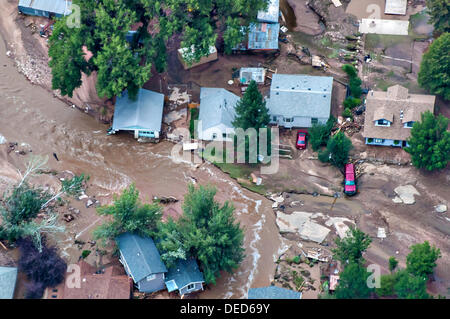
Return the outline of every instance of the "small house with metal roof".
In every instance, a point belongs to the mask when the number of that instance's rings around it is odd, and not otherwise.
[[[124,266],[126,272],[133,280],[140,292],[150,293],[165,289],[165,274],[168,270],[162,261],[160,255],[152,238],[148,237],[142,237],[136,234],[124,233],[117,237],[116,241],[118,245],[120,254],[120,261]]]
[[[199,269],[199,267],[195,259],[191,258],[186,260],[181,259],[177,260],[175,266],[171,267],[167,273],[165,282],[168,292],[176,291],[177,290],[181,296],[190,293],[197,291],[203,290],[203,284],[205,281],[202,273]]]
[[[131,99],[126,90],[116,101],[112,128],[112,132],[125,131],[129,131],[133,132],[135,138],[143,137],[159,139],[160,135],[164,103],[164,95],[159,93],[144,89],[140,89],[137,95],[136,99]]]
[[[270,92],[270,96],[266,104],[269,110],[271,117],[270,123],[276,125],[288,128],[297,127],[312,127],[313,124],[318,123],[325,124],[330,116],[333,81],[332,77],[302,75],[282,74],[274,74],[272,80]]]
[[[0,299],[13,299],[16,285],[17,275],[18,271],[16,267],[0,267]]]
[[[20,0],[18,6],[18,10],[22,13],[27,15],[40,16],[49,18],[53,17],[57,17],[59,18],[65,16],[70,15],[72,11],[72,1],[68,0]]]
[[[253,288],[249,289],[248,294],[248,299],[301,299],[303,293],[275,286],[267,286],[269,287]]]
[[[232,135],[234,132],[234,128],[232,123],[235,117],[235,107],[240,98],[236,95],[222,88],[206,88],[202,87],[200,93],[200,108],[197,131],[199,139],[211,141],[232,141]]]

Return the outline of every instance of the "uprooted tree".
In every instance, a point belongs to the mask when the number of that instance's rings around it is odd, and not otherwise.
[[[166,46],[169,39],[176,35],[181,35],[181,46],[185,48],[193,48],[189,63],[199,61],[201,57],[209,54],[211,46],[215,44],[218,35],[223,35],[225,50],[229,54],[231,49],[243,40],[245,35],[241,30],[241,26],[247,26],[256,19],[258,10],[267,8],[267,0],[211,0],[207,1],[189,0],[74,0],[73,4],[80,7],[80,26],[73,26],[71,15],[57,21],[49,41],[50,46],[49,53],[53,78],[52,87],[71,97],[74,90],[81,85],[82,72],[89,74],[93,71],[98,72],[97,89],[99,96],[109,98],[121,94],[126,88],[132,98],[150,77],[153,63],[159,73],[167,66],[167,53]],[[85,58],[88,51],[93,55],[87,62]],[[138,31],[132,35],[128,33],[131,29]]]

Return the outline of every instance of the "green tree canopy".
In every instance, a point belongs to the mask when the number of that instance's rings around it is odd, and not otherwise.
[[[333,128],[336,122],[336,117],[335,119],[332,115],[330,117],[325,124],[318,123],[313,125],[308,131],[309,139],[310,142],[313,150],[316,151],[322,146],[326,146],[330,135]]]
[[[398,264],[398,262],[396,258],[392,256],[389,259],[389,269],[392,273],[395,270]]]
[[[196,188],[191,184],[183,204],[183,215],[175,222],[171,220],[164,225],[160,224],[159,238],[161,239],[159,246],[163,252],[162,257],[165,262],[171,262],[184,256],[196,258],[199,262],[207,283],[215,283],[221,271],[231,272],[237,268],[244,257],[243,240],[244,236],[239,224],[235,222],[233,215],[234,207],[227,201],[222,207],[214,199],[217,190],[213,187],[203,186]]]
[[[407,267],[406,270],[413,275],[422,278],[427,278],[431,274],[432,274],[436,265],[436,260],[441,257],[440,249],[436,248],[435,246],[431,247],[428,241],[421,244],[417,244],[410,247],[411,252],[407,255],[406,263]]]
[[[402,299],[426,299],[430,298],[426,291],[426,280],[421,277],[417,277],[412,275],[405,270],[401,270],[396,274],[397,280],[396,284],[394,286],[394,290],[398,297]]]
[[[426,3],[428,11],[431,17],[430,22],[433,23],[436,30],[442,32],[450,32],[450,0],[427,0]]]
[[[447,53],[450,52],[450,33],[447,32],[443,34],[431,44],[428,50],[423,56],[418,76],[418,83],[429,91],[434,94],[441,95],[445,100],[450,100],[450,55]]]
[[[418,168],[424,168],[430,171],[432,170],[445,168],[450,160],[450,132],[447,131],[447,127],[449,119],[441,115],[435,117],[430,111],[421,114],[421,121],[414,123],[411,132],[411,136],[408,140],[409,147],[404,148],[406,152],[410,153],[413,165]]]
[[[249,128],[254,128],[257,132],[260,128],[267,127],[270,121],[270,117],[268,109],[262,95],[259,91],[256,82],[252,80],[246,90],[242,98],[238,102],[235,108],[236,116],[233,122],[233,126],[236,128],[241,128],[245,130]]]
[[[353,147],[350,139],[341,131],[340,131],[328,140],[326,150],[319,153],[319,159],[323,162],[329,162],[335,166],[341,168],[346,164],[348,160],[348,156],[349,152]]]
[[[72,96],[73,90],[81,85],[81,73],[98,72],[97,90],[100,97],[113,97],[128,89],[132,98],[137,91],[151,76],[150,71],[153,62],[158,72],[163,71],[167,64],[166,42],[175,35],[181,35],[181,46],[194,48],[193,60],[188,63],[197,62],[201,57],[209,54],[210,46],[214,45],[218,34],[223,34],[227,53],[246,36],[241,31],[241,26],[248,26],[250,22],[255,21],[259,10],[267,8],[267,0],[123,0],[74,0],[73,3],[81,8],[81,27],[69,27],[66,21],[72,17],[57,20],[54,31],[49,41],[52,73],[53,77],[53,88],[60,90],[62,94]],[[86,46],[93,56],[87,63],[83,56],[82,46]],[[137,33],[130,42],[126,37],[131,27],[137,28]]]
[[[341,299],[364,299],[369,297],[372,290],[367,286],[367,280],[370,274],[364,266],[359,263],[351,262],[343,268],[345,269],[340,273],[339,283],[335,290],[335,294],[336,298]]]
[[[135,233],[142,236],[151,236],[155,235],[157,229],[157,225],[162,216],[160,206],[156,204],[143,204],[139,199],[139,192],[133,183],[119,196],[115,195],[113,204],[96,208],[99,215],[112,216],[112,220],[106,222],[98,227],[94,232],[94,239],[100,239],[105,246],[114,240],[119,235],[126,232]]]
[[[348,232],[347,236],[342,239],[340,237],[336,238],[335,242],[338,248],[333,249],[334,258],[344,263],[350,262],[357,263],[362,263],[363,261],[362,253],[367,249],[372,241],[369,236],[360,230],[356,228],[352,227]]]

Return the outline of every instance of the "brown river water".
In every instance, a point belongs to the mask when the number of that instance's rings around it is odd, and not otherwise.
[[[269,285],[273,277],[276,259],[283,245],[276,224],[270,200],[241,188],[236,182],[216,168],[208,164],[203,164],[197,169],[189,163],[175,164],[171,158],[172,143],[162,142],[156,145],[139,143],[127,134],[111,136],[106,135],[107,126],[99,123],[93,118],[53,97],[51,93],[40,87],[32,85],[20,74],[16,71],[13,61],[7,58],[4,42],[0,40],[0,133],[9,141],[29,143],[32,147],[34,154],[49,155],[49,167],[58,171],[68,170],[76,174],[86,173],[90,176],[89,189],[94,191],[98,198],[103,196],[106,201],[110,200],[113,193],[117,193],[134,181],[145,201],[155,196],[174,196],[181,199],[187,190],[187,185],[194,180],[199,184],[212,184],[218,188],[217,199],[222,202],[228,199],[234,203],[236,217],[245,231],[246,258],[233,274],[223,274],[216,284],[201,294],[199,298],[245,298],[249,288]],[[57,153],[59,163],[53,158],[52,153]]]

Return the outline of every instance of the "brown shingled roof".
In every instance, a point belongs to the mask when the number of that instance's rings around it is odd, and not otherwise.
[[[411,128],[404,128],[404,123],[411,121],[417,121],[421,120],[421,113],[428,110],[434,113],[435,96],[431,95],[427,95],[409,94],[408,89],[398,85],[388,88],[388,92],[372,91],[367,95],[364,129],[363,134],[364,138],[374,138],[398,140],[402,141],[407,140],[410,136]],[[375,121],[382,118],[391,121],[391,127],[375,126]],[[403,110],[403,119],[399,118]]]
[[[81,282],[81,288],[68,288],[65,282],[54,288],[48,288],[45,295],[45,298],[50,299],[129,299],[132,286],[131,279],[124,273],[123,268],[115,266],[111,266],[104,269],[103,273],[97,274],[95,273],[96,269],[92,266],[84,261],[77,263],[80,268]],[[68,280],[71,274],[67,273],[66,280]]]

